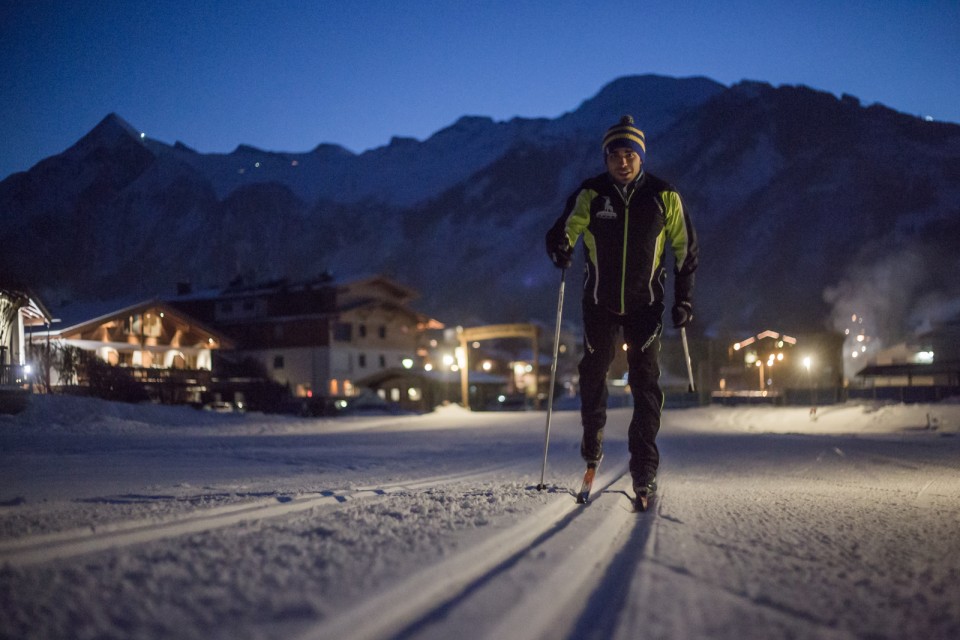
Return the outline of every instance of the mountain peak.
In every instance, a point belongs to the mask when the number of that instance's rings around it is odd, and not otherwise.
[[[648,135],[664,128],[681,112],[696,107],[726,89],[724,85],[704,77],[677,78],[648,74],[621,77],[603,86],[595,96],[585,101],[575,110],[564,115],[561,119],[568,121],[576,128],[596,130],[598,122],[605,126],[615,123],[623,114],[631,114]]]
[[[85,137],[89,137],[93,136],[104,139],[116,139],[123,136],[128,136],[136,140],[141,139],[141,133],[134,127],[121,117],[115,113],[111,112],[98,123]]]

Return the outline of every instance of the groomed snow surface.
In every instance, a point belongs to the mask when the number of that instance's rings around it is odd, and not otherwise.
[[[612,411],[606,432],[606,454],[590,504],[574,504],[580,474],[578,413],[554,412],[544,491],[539,491],[546,413],[469,413],[453,405],[422,416],[304,419],[256,414],[216,414],[177,407],[135,406],[56,396],[35,396],[24,414],[0,417],[0,638],[346,639],[703,638],[960,638],[960,404],[910,405],[855,404],[810,408],[713,407],[664,411],[660,493],[647,514],[630,511],[625,435],[628,410]]]

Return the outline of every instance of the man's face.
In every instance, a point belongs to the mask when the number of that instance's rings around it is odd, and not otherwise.
[[[634,150],[627,148],[616,148],[606,156],[606,165],[609,173],[615,181],[624,186],[637,178],[641,169],[642,162],[640,156]]]

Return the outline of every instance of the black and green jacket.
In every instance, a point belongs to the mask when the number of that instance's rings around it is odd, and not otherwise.
[[[675,259],[675,302],[690,302],[698,258],[698,248],[695,231],[678,192],[668,183],[644,171],[624,190],[606,173],[586,180],[569,198],[562,214],[548,233],[548,241],[561,242],[564,236],[572,248],[582,234],[586,255],[586,270],[584,286],[584,302],[603,306],[619,314],[629,315],[646,312],[653,306],[659,314],[663,307],[665,273],[664,258],[668,249]]]

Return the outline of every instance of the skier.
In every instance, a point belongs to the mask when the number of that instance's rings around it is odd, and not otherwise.
[[[659,356],[666,273],[664,259],[667,248],[674,256],[674,302],[671,313],[674,328],[686,327],[693,319],[691,295],[699,257],[695,231],[675,187],[645,171],[646,147],[644,132],[637,128],[628,114],[606,132],[602,145],[607,172],[585,180],[568,199],[562,214],[546,235],[546,250],[552,262],[561,269],[569,268],[577,239],[583,235],[586,263],[582,304],[584,353],[579,365],[582,427],[581,455],[588,466],[579,501],[586,501],[595,471],[603,455],[603,433],[607,417],[607,374],[618,346],[617,339],[622,328],[629,366],[628,380],[634,403],[633,415],[628,429],[631,474],[638,509],[646,510],[648,497],[657,490],[656,476],[660,460],[656,439],[660,425],[663,394],[659,385]]]

